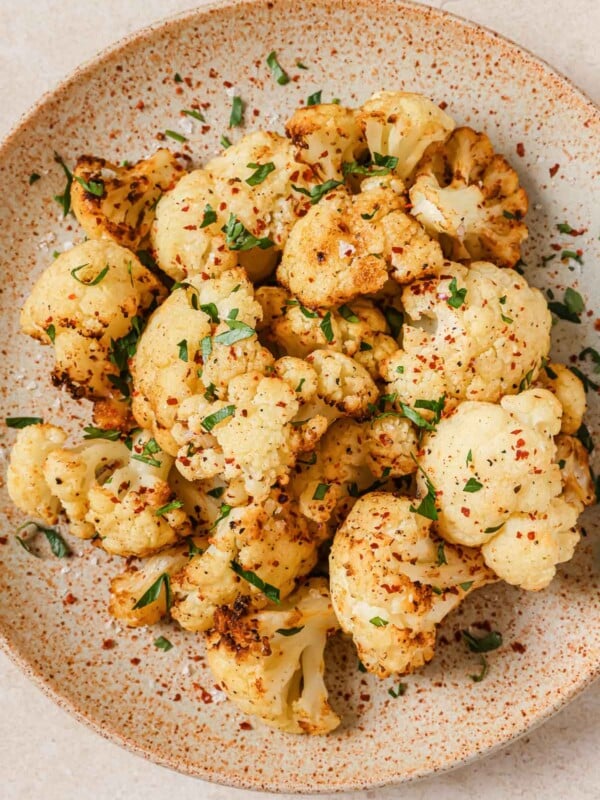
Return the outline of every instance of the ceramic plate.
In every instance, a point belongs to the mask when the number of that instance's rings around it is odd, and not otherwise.
[[[446,105],[457,121],[486,131],[517,168],[531,199],[530,238],[523,252],[527,279],[561,298],[567,285],[578,288],[587,302],[581,325],[560,321],[554,328],[554,354],[565,360],[598,343],[600,293],[591,271],[599,255],[600,213],[597,166],[600,143],[600,113],[580,92],[536,58],[490,32],[435,10],[390,0],[227,2],[175,18],[128,38],[81,69],[38,104],[11,135],[0,150],[0,223],[2,343],[2,416],[33,415],[74,427],[89,419],[89,405],[75,403],[50,385],[48,352],[18,333],[18,310],[37,275],[60,249],[83,237],[73,218],[64,219],[53,198],[65,185],[53,151],[72,164],[79,153],[94,153],[117,161],[145,156],[161,145],[165,129],[182,131],[188,143],[168,142],[197,165],[214,153],[226,127],[234,91],[246,101],[246,126],[282,130],[287,115],[308,95],[321,88],[324,99],[339,97],[344,104],[358,104],[376,89],[389,88],[419,91]],[[47,693],[98,732],[159,763],[198,777],[231,785],[278,791],[329,791],[406,781],[461,764],[510,741],[560,708],[597,675],[600,662],[600,613],[598,569],[593,550],[598,526],[597,508],[584,518],[587,536],[548,590],[535,594],[495,585],[475,594],[440,627],[436,660],[406,680],[407,694],[395,700],[387,691],[395,684],[362,674],[349,644],[339,640],[328,653],[331,700],[344,722],[332,736],[314,738],[281,734],[239,715],[216,688],[205,666],[201,641],[173,626],[123,631],[107,614],[108,580],[123,563],[84,543],[74,540],[75,555],[68,560],[31,558],[12,535],[20,519],[2,494],[0,630],[6,650]],[[490,674],[480,684],[470,680],[479,663],[460,641],[460,630],[472,623],[487,623],[503,633],[505,646],[490,655]],[[286,87],[275,84],[264,61],[271,49],[294,78]],[[541,260],[556,252],[552,245],[583,251],[582,263]],[[208,123],[185,123],[179,112],[200,101]],[[576,239],[557,231],[556,224],[564,221],[587,231]],[[168,654],[155,649],[152,641],[162,632],[176,645]],[[593,397],[587,427],[598,434],[598,397]],[[7,430],[2,442],[5,457],[14,435]],[[29,186],[32,171],[42,178]]]

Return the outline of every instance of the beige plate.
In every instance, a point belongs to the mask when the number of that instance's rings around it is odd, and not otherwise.
[[[73,218],[63,221],[52,196],[63,190],[63,175],[53,160],[54,149],[72,164],[78,154],[89,152],[120,160],[152,153],[164,129],[185,131],[190,142],[177,146],[197,164],[215,151],[228,119],[233,85],[246,102],[246,126],[281,129],[288,114],[306,96],[322,88],[324,96],[353,105],[380,88],[414,89],[446,103],[456,120],[485,130],[517,167],[531,198],[530,237],[524,256],[528,280],[562,297],[566,285],[579,287],[590,310],[579,326],[564,321],[555,326],[555,353],[564,359],[598,343],[598,281],[591,281],[600,230],[597,160],[600,144],[600,114],[585,97],[543,63],[498,36],[436,10],[389,0],[228,2],[175,18],[128,38],[81,69],[37,105],[2,146],[0,160],[3,206],[0,211],[1,294],[4,354],[0,367],[5,414],[37,414],[51,421],[87,420],[88,407],[78,406],[50,386],[47,351],[17,333],[17,311],[36,276],[67,241],[82,239]],[[536,595],[494,585],[474,596],[441,627],[437,657],[428,668],[406,679],[407,695],[395,700],[386,691],[394,684],[360,674],[352,647],[340,641],[328,654],[332,703],[343,718],[342,728],[324,739],[283,735],[243,718],[216,690],[203,662],[202,645],[194,636],[166,625],[149,630],[123,631],[112,625],[106,611],[108,579],[121,565],[87,544],[75,542],[76,556],[67,561],[35,559],[22,550],[12,534],[19,519],[2,494],[2,519],[0,627],[5,649],[48,694],[102,734],[159,763],[196,776],[236,786],[285,791],[321,791],[365,787],[409,780],[455,766],[508,742],[557,710],[595,677],[600,665],[600,614],[598,571],[593,546],[598,524],[597,508],[585,520],[588,536],[548,590]],[[505,646],[490,655],[490,675],[480,684],[469,679],[479,663],[458,640],[461,628],[485,620],[504,634]],[[570,269],[556,258],[543,269],[540,257],[553,253],[551,243],[584,250],[584,265]],[[264,61],[273,48],[295,80],[285,87],[274,83]],[[179,112],[195,101],[204,104],[207,127],[195,122],[191,133]],[[555,224],[566,220],[589,231],[576,239],[558,233]],[[176,645],[168,654],[155,649],[151,642],[162,632]],[[598,433],[598,402],[587,421],[592,434]],[[34,170],[43,177],[30,188],[27,179]],[[310,67],[305,71],[294,67],[297,58]]]

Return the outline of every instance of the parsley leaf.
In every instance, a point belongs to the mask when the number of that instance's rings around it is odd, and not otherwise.
[[[89,266],[89,263],[85,263],[71,270],[71,276],[77,280],[80,284],[88,286],[93,286],[97,285],[104,279],[110,269],[108,264],[91,280],[84,280],[79,278],[77,274],[79,272],[83,269]]]
[[[464,492],[474,493],[479,491],[483,488],[483,484],[476,480],[475,478],[471,477],[467,482],[463,488]]]
[[[150,438],[144,445],[141,453],[136,452],[131,455],[133,459],[154,467],[160,467],[163,463],[154,457],[155,454],[161,452],[161,448],[160,447],[154,438]]]
[[[324,499],[326,495],[330,488],[330,484],[319,483],[313,495],[313,500],[318,500],[320,501]]]
[[[385,620],[379,616],[375,616],[369,620],[371,624],[375,626],[376,627],[384,627],[388,625],[389,621]]]
[[[309,96],[306,103],[307,107],[313,106],[321,104],[322,100],[322,90],[318,90],[318,91]]]
[[[187,141],[187,137],[180,133],[176,131],[170,129],[166,129],[164,133],[167,136],[177,141],[182,143]]]
[[[166,606],[167,612],[171,606],[171,596],[170,577],[168,573],[162,573],[158,578],[136,602],[133,607],[134,610],[143,608],[158,600],[164,585],[165,592]]]
[[[187,341],[188,340],[184,339],[177,343],[178,349],[178,358],[184,362],[188,362],[188,346]]]
[[[501,647],[503,643],[503,636],[498,632],[492,631],[480,637],[475,636],[463,629],[462,634],[463,639],[471,652],[480,653],[486,653]]]
[[[402,313],[393,307],[389,307],[384,310],[384,315],[391,331],[392,337],[397,339],[402,329],[403,321],[403,317]]]
[[[201,423],[202,427],[208,432],[212,431],[216,425],[229,417],[235,414],[236,407],[233,405],[229,405],[220,409],[216,412],[204,418]]]
[[[445,542],[439,542],[437,550],[437,565],[440,566],[448,564],[445,553]]]
[[[268,56],[266,60],[267,64],[269,67],[274,78],[279,85],[285,85],[291,81],[288,75],[278,62],[276,52],[272,51]]]
[[[271,601],[278,604],[280,603],[280,590],[264,581],[255,573],[249,570],[244,570],[234,559],[230,563],[231,569],[240,577],[258,589]]]
[[[331,179],[322,184],[314,185],[308,190],[302,187],[292,184],[292,188],[296,191],[310,198],[312,206],[321,200],[323,196],[342,184],[344,182]]]
[[[282,628],[276,629],[276,633],[287,637],[295,635],[303,630],[305,626],[303,624],[302,626],[294,627],[286,629]]]
[[[353,323],[359,323],[360,321],[359,317],[355,314],[349,306],[344,304],[338,308],[338,313],[347,321]]]
[[[246,251],[256,247],[263,249],[267,249],[273,246],[274,242],[267,237],[257,238],[247,230],[241,221],[231,212],[227,224],[220,229],[226,234],[226,244],[230,250],[237,251]]]
[[[231,345],[239,341],[246,339],[255,335],[256,331],[251,327],[245,323],[233,319],[229,319],[225,321],[230,330],[220,333],[214,337],[214,342],[220,344],[227,345]]]
[[[67,557],[71,554],[71,550],[59,532],[52,528],[46,527],[34,521],[28,521],[18,527],[17,532],[29,527],[34,527],[36,531],[44,534],[50,546],[53,555],[59,558]],[[24,548],[29,552],[35,555],[26,541],[17,537]]]
[[[486,676],[489,670],[487,659],[482,655],[480,655],[480,659],[481,669],[480,673],[470,675],[471,679],[475,682],[481,682]]]
[[[7,427],[17,429],[22,429],[27,427],[31,425],[40,424],[44,423],[42,417],[24,417],[7,417],[5,420]]]
[[[56,195],[54,198],[61,206],[63,210],[63,216],[66,217],[71,209],[71,189],[73,178],[72,172],[67,166],[59,154],[55,152],[54,155],[54,161],[62,167],[66,177],[66,184],[62,194],[60,195]]]
[[[262,165],[254,162],[250,162],[246,166],[254,171],[250,177],[246,179],[246,183],[251,186],[255,186],[261,184],[271,172],[275,171],[275,164],[272,162],[268,162]]]
[[[182,508],[184,503],[179,499],[175,499],[169,503],[165,504],[154,512],[156,516],[163,516],[171,511]]]
[[[319,326],[327,342],[333,342],[334,336],[331,319],[331,312],[327,311],[326,315],[322,320]]]
[[[446,301],[448,305],[456,309],[460,308],[465,301],[467,290],[465,287],[458,289],[456,277],[453,277],[449,285],[450,297]]]
[[[85,191],[95,196],[99,197],[103,196],[105,190],[103,181],[95,181],[91,180],[87,181],[79,176],[73,176],[76,181],[83,187]]]
[[[215,223],[217,220],[217,215],[213,208],[207,203],[204,209],[202,222],[200,226],[201,229],[206,227],[211,224]]]
[[[158,638],[154,640],[154,645],[156,648],[166,652],[173,648],[173,646],[171,642],[163,636],[159,636]]]
[[[121,431],[117,429],[107,429],[91,426],[84,427],[84,433],[83,440],[102,439],[112,441],[118,441],[121,437]]]
[[[393,688],[388,688],[388,693],[392,698],[396,699],[403,696],[406,692],[408,685],[404,683],[400,682],[396,690]]]
[[[183,109],[181,112],[182,114],[193,118],[201,122],[205,122],[205,118],[203,114],[197,110],[193,109]]]
[[[229,126],[230,128],[237,127],[241,126],[243,119],[244,105],[242,99],[238,96],[234,96],[232,100],[232,106],[230,115]]]
[[[549,308],[558,318],[577,324],[581,324],[580,315],[585,306],[583,299],[579,293],[570,287],[564,292],[563,302],[554,301],[547,304]]]

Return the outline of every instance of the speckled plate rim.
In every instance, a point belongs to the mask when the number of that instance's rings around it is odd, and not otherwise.
[[[235,776],[212,771],[210,766],[195,770],[188,769],[155,751],[139,745],[135,740],[122,734],[108,724],[101,725],[85,713],[70,699],[61,694],[42,671],[35,669],[11,638],[11,630],[0,622],[0,648],[43,694],[72,716],[105,739],[122,747],[159,765],[196,778],[229,787],[265,792],[280,792],[276,785],[264,787]],[[131,33],[105,48],[79,66],[53,88],[44,93],[30,109],[23,114],[0,143],[0,158],[16,137],[41,113],[48,102],[69,91],[71,86],[85,80],[88,74],[134,43],[138,43],[173,25],[193,19],[198,20],[216,10],[263,4],[264,0],[214,0],[199,7],[174,14]],[[331,788],[319,788],[309,792],[286,788],[286,792],[307,795],[374,789],[386,786],[412,783],[434,775],[452,771],[486,757],[513,743],[540,726],[560,711],[600,677],[600,663],[541,712],[536,719],[524,722],[522,729],[486,747],[474,748],[472,753],[451,763],[413,773],[409,776],[398,775],[394,780],[370,781],[360,784],[339,784]],[[558,82],[581,103],[600,124],[600,108],[575,83],[546,61],[525,47],[485,26],[453,13],[410,0],[397,0],[398,11],[408,8],[427,16],[433,24],[444,24],[444,20],[450,20],[489,40],[503,42],[541,71]],[[328,0],[316,0],[326,5]]]

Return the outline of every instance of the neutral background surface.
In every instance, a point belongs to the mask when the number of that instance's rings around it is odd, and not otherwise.
[[[106,742],[53,705],[0,652],[0,796],[6,800],[88,800],[143,800],[174,797],[178,800],[238,800],[273,797],[211,785],[167,771]],[[99,50],[128,33],[171,14],[203,4],[184,0],[43,0],[0,0],[0,137],[4,136],[38,97]],[[589,800],[600,798],[600,684],[596,684],[548,723],[496,755],[460,770],[409,786],[346,795],[356,800],[427,800],[438,797],[442,800],[496,800],[530,798]],[[600,102],[600,3],[596,0],[571,0],[568,5],[558,0],[440,0],[430,3],[483,24],[515,40],[553,64],[589,94],[596,102]]]

